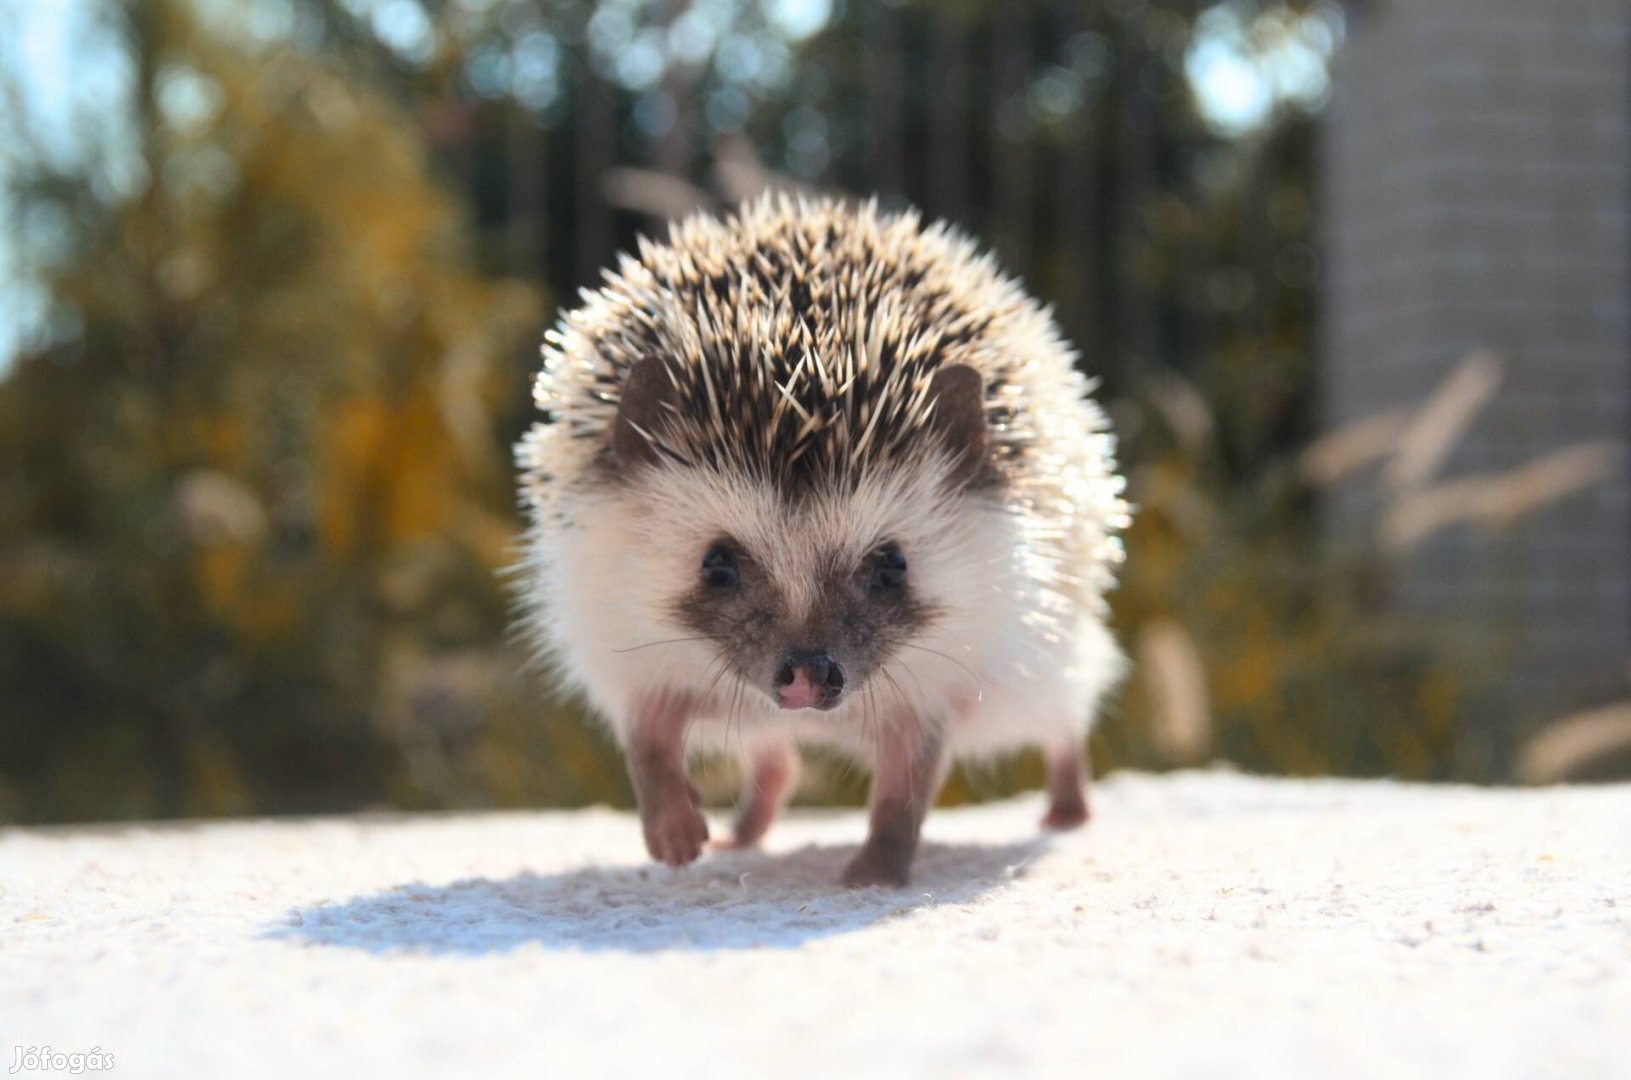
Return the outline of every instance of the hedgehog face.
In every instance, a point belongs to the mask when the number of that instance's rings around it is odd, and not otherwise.
[[[831,710],[858,695],[903,646],[931,624],[936,608],[913,573],[914,557],[928,540],[903,517],[911,501],[869,483],[855,490],[807,493],[794,500],[755,477],[671,465],[647,472],[628,492],[638,504],[653,551],[662,545],[661,566],[653,578],[665,591],[660,606],[680,631],[706,639],[715,653],[714,673],[723,685],[743,684],[783,710]]]
[[[724,535],[711,540],[700,555],[695,583],[670,605],[676,622],[715,644],[722,662],[747,685],[760,688],[782,710],[833,709],[863,687],[902,645],[922,629],[930,613],[911,585],[908,555],[892,539],[874,544],[857,559],[853,544],[813,544],[790,535],[776,536],[774,527],[754,529],[755,542]],[[807,532],[808,525],[796,511],[791,515],[799,532]]]
[[[780,437],[774,423],[744,440],[755,451],[741,454],[695,440],[698,431],[718,429],[706,399],[690,397],[675,369],[655,358],[636,365],[623,383],[611,447],[618,487],[630,503],[626,520],[638,522],[641,557],[659,563],[650,578],[666,593],[656,606],[683,634],[712,643],[711,687],[755,687],[782,710],[833,710],[863,691],[912,639],[926,631],[944,606],[946,552],[955,546],[964,491],[983,466],[985,439],[981,380],[971,368],[959,365],[923,375],[915,401],[923,416],[894,457],[849,460],[847,471],[833,466],[832,447]],[[802,409],[860,431],[905,423],[863,411],[847,417],[845,400],[812,398]],[[796,464],[821,459],[827,468],[796,468]]]
[[[729,702],[740,686],[754,700],[779,710],[835,710],[869,692],[875,680],[910,679],[892,667],[915,642],[934,631],[951,601],[949,582],[968,583],[959,545],[959,510],[937,477],[904,470],[869,477],[853,485],[789,495],[755,476],[669,463],[643,470],[622,486],[623,520],[634,523],[626,563],[632,568],[625,586],[642,592],[642,606],[660,620],[647,631],[655,641],[671,637],[700,638],[711,657],[695,671],[696,691]]]

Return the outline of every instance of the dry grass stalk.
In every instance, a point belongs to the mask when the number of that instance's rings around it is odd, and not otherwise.
[[[714,183],[723,200],[728,203],[742,202],[756,197],[768,190],[796,192],[810,190],[789,177],[768,168],[757,154],[751,140],[739,135],[719,137],[714,144]]]
[[[1605,481],[1619,473],[1626,447],[1613,439],[1568,446],[1507,472],[1459,478],[1401,498],[1387,512],[1379,528],[1382,542],[1393,549],[1407,549],[1447,526],[1462,522],[1476,523],[1492,530],[1504,528],[1536,510]]]
[[[1192,449],[1202,446],[1211,438],[1215,425],[1214,416],[1205,398],[1191,382],[1173,373],[1169,373],[1152,384],[1150,398],[1170,425],[1181,442]]]
[[[1622,702],[1608,707],[1577,714],[1555,722],[1529,741],[1519,756],[1517,772],[1520,779],[1531,784],[1559,783],[1575,779],[1590,771],[1593,766],[1610,758],[1631,754],[1631,702]]]
[[[712,207],[715,203],[706,191],[682,178],[655,170],[636,167],[614,167],[606,170],[603,176],[604,197],[609,205],[631,210],[661,220],[672,220],[682,218],[695,211]]]
[[[177,487],[174,498],[183,525],[190,538],[204,545],[247,543],[259,537],[267,529],[267,514],[259,498],[251,488],[235,478],[217,470],[199,469],[188,474]]]
[[[1152,704],[1152,736],[1159,751],[1170,763],[1190,763],[1203,760],[1211,750],[1212,724],[1204,663],[1192,638],[1184,628],[1170,619],[1154,619],[1139,634],[1137,650],[1140,671]]]
[[[1131,471],[1128,488],[1129,496],[1134,505],[1145,511],[1160,514],[1188,540],[1201,544],[1216,535],[1219,527],[1216,505],[1184,475],[1169,468],[1145,465]]]
[[[1393,491],[1406,491],[1427,482],[1441,469],[1453,446],[1499,389],[1504,376],[1504,363],[1492,350],[1483,349],[1469,354],[1416,413],[1400,437],[1397,451],[1383,473],[1384,486]]]
[[[1385,457],[1394,450],[1411,419],[1411,409],[1401,406],[1350,423],[1323,436],[1308,446],[1298,457],[1297,470],[1304,482],[1317,487],[1328,487],[1353,472]]]

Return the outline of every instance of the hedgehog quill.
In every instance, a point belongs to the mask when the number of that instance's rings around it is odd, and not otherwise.
[[[525,633],[607,724],[624,750],[650,855],[676,867],[697,859],[709,840],[687,755],[720,751],[741,756],[746,784],[727,846],[757,843],[793,791],[800,745],[829,745],[873,772],[867,837],[843,875],[848,885],[905,885],[926,812],[953,761],[1040,745],[1048,763],[1047,828],[1071,828],[1087,819],[1084,739],[1101,697],[1124,666],[1104,618],[1128,514],[1108,426],[1052,317],[953,227],[834,200],[767,196],[724,218],[697,216],[673,226],[665,243],[644,240],[547,335],[534,397],[543,417],[518,444],[522,499],[531,519],[517,580]]]

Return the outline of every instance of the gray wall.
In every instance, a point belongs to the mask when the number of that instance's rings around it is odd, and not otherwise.
[[[1442,476],[1507,469],[1581,439],[1624,439],[1631,424],[1631,4],[1618,0],[1376,0],[1352,5],[1347,44],[1339,60],[1325,165],[1327,284],[1324,397],[1330,426],[1425,397],[1470,349],[1492,347],[1508,359],[1507,385],[1461,442]],[[1510,728],[1624,694],[1631,655],[1631,490],[1623,464],[1619,479],[1562,503],[1495,537],[1463,526],[1434,536],[1405,561],[1395,602],[1402,612],[1456,616],[1455,633],[1470,643],[1499,637],[1509,648]],[[1334,535],[1376,521],[1377,485],[1351,480],[1333,501]]]

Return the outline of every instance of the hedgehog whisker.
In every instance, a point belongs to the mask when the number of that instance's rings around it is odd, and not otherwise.
[[[694,709],[687,717],[681,740],[681,757],[682,761],[687,759],[688,755],[689,738],[696,724],[696,714]]]
[[[880,723],[878,718],[875,699],[870,693],[870,689],[863,720],[863,736],[868,739],[874,738]]]
[[[737,680],[742,695],[739,699],[737,709],[737,722],[735,726],[737,738],[739,754],[744,754],[746,750],[741,715],[742,708],[746,703],[746,696],[749,690],[747,683],[738,676]]]
[[[717,671],[709,682],[703,696],[711,701],[715,690],[727,674],[734,674],[727,659],[722,655],[717,655],[704,671],[704,678],[711,671],[717,667]]]
[[[864,689],[855,693],[860,702],[858,706],[861,721],[863,742],[868,740],[870,728],[870,698],[868,692]]]
[[[914,649],[937,656],[954,664],[962,670],[975,685],[979,699],[983,700],[984,694],[983,683],[972,669],[966,664],[956,658],[942,652],[923,646],[910,643],[903,643],[901,647]]]
[[[879,674],[886,679],[894,691],[902,707],[908,709],[910,708],[910,703],[898,682],[885,666],[879,668]]]
[[[920,680],[913,669],[908,665],[901,663],[901,669],[911,677],[914,683],[919,699],[923,699],[927,696]]]
[[[694,636],[660,640],[624,648],[614,648],[610,650],[615,653],[624,654],[658,646],[707,640],[707,635]]]
[[[745,681],[738,675],[735,680],[735,689],[724,735],[724,751],[728,753],[732,731],[737,727],[744,694],[747,688]],[[739,729],[737,733],[739,751],[742,745]]]
[[[840,783],[846,783],[856,774],[858,766],[855,760],[847,755],[840,757],[841,763],[837,778]]]
[[[942,624],[934,624],[929,629],[933,632],[937,632],[949,638],[966,652],[973,652],[972,648],[959,636],[955,634],[947,627]]]

